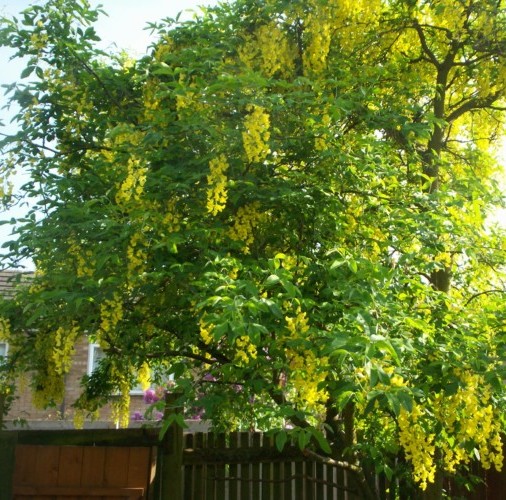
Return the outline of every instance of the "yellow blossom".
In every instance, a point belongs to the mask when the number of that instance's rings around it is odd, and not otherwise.
[[[253,105],[246,108],[249,112],[244,121],[244,131],[242,132],[243,146],[247,157],[250,162],[260,162],[264,161],[270,152],[268,144],[270,137],[270,121],[269,114],[260,106]]]
[[[250,251],[250,247],[254,241],[254,237],[253,232],[257,225],[265,218],[265,214],[259,213],[260,204],[258,201],[239,208],[236,215],[234,224],[232,228],[230,228],[229,233],[230,238],[237,241],[241,241],[244,243],[243,252],[247,255]]]
[[[207,190],[207,210],[214,216],[225,209],[227,198],[227,178],[225,173],[229,166],[226,159],[225,155],[221,154],[216,158],[212,159],[209,163],[210,174],[207,177],[209,187]]]
[[[242,336],[236,339],[235,344],[238,350],[236,352],[235,359],[238,364],[248,364],[252,359],[256,359],[257,355],[257,351],[256,346],[252,344],[248,336]]]
[[[255,70],[262,71],[266,76],[270,77],[278,73],[284,77],[288,77],[293,74],[295,67],[295,60],[297,56],[297,49],[289,40],[285,33],[274,21],[257,28],[253,35],[246,36],[244,45],[238,51],[240,60],[248,67]]]
[[[213,328],[214,330],[214,325],[210,324],[207,324],[202,318],[199,322],[200,328],[200,335],[205,344],[210,344],[213,339],[212,332]]]
[[[146,362],[144,362],[141,367],[138,371],[137,378],[140,385],[143,391],[146,391],[150,386],[151,379],[150,381],[151,372],[149,366]]]

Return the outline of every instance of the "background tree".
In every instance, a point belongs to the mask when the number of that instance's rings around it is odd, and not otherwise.
[[[502,465],[500,433],[504,426],[504,235],[485,222],[488,214],[502,202],[493,147],[502,130],[506,78],[504,2],[496,1],[321,1],[243,0],[208,10],[191,22],[162,21],[151,26],[161,36],[149,55],[137,61],[99,52],[92,24],[97,15],[84,0],[50,0],[43,6],[30,7],[18,21],[4,20],[0,40],[28,59],[23,82],[10,88],[11,100],[20,104],[19,133],[3,140],[3,172],[20,166],[32,175],[19,196],[38,201],[19,223],[4,259],[7,265],[31,257],[38,269],[32,284],[2,306],[13,369],[34,368],[34,399],[41,405],[53,404],[60,398],[76,340],[84,335],[99,343],[107,354],[98,371],[83,381],[83,393],[75,408],[92,411],[119,390],[118,419],[128,423],[128,393],[139,372],[156,384],[173,372],[185,405],[199,404],[216,427],[276,429],[278,446],[294,438],[303,449],[313,446],[360,471],[365,495],[373,496],[373,473],[401,480],[402,493],[428,488],[426,496],[441,495],[443,474],[464,474],[475,456],[486,467]]]

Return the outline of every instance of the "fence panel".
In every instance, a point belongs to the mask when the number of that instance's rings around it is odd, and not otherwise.
[[[23,431],[12,433],[0,433],[0,500],[42,497],[41,491],[54,493],[54,498],[59,498],[64,491],[67,498],[78,498],[76,487],[90,496],[100,494],[105,498],[113,498],[111,493],[115,488],[114,498],[139,498],[149,489],[152,500],[356,500],[361,499],[353,473],[343,468],[314,461],[292,446],[286,446],[282,453],[277,450],[272,437],[257,433],[204,434],[200,433],[184,435],[169,429],[163,442],[158,442],[158,430],[136,432],[116,431],[86,433],[77,431],[31,433]],[[506,474],[477,470],[475,474],[484,476],[487,484],[472,494],[466,494],[466,498],[504,498]],[[378,498],[384,498],[385,484],[378,477]],[[456,496],[464,494],[451,480],[447,485]],[[160,451],[160,464],[155,462],[155,444]]]
[[[198,434],[185,436],[183,455],[184,480],[183,478],[184,500],[334,500],[342,499],[353,500],[360,498],[357,491],[350,486],[348,491],[344,491],[353,481],[348,472],[331,465],[316,463],[303,456],[297,448],[288,446],[280,453],[276,448],[272,438],[259,433],[245,433],[216,434]]]
[[[44,498],[63,499],[67,500],[85,498],[100,498],[104,500],[125,498],[138,500],[146,498],[150,487],[152,452],[151,448],[129,447],[103,447],[52,445],[21,445],[16,446],[13,479],[13,498],[17,500]]]

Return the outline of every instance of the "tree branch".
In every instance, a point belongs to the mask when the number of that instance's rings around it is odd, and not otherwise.
[[[499,99],[501,95],[499,91],[486,97],[478,97],[472,98],[450,113],[446,119],[447,122],[450,123],[454,121],[464,114],[470,111],[479,109],[483,109],[491,107],[493,103]],[[501,110],[501,106],[497,109]]]

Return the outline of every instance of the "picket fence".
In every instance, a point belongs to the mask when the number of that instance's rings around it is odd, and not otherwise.
[[[353,500],[363,498],[360,494],[353,473],[340,467],[315,461],[306,457],[296,447],[286,447],[281,453],[277,450],[272,439],[265,434],[241,432],[228,434],[188,434],[183,437],[183,449],[182,458],[183,466],[182,483],[183,499],[201,500]]]

